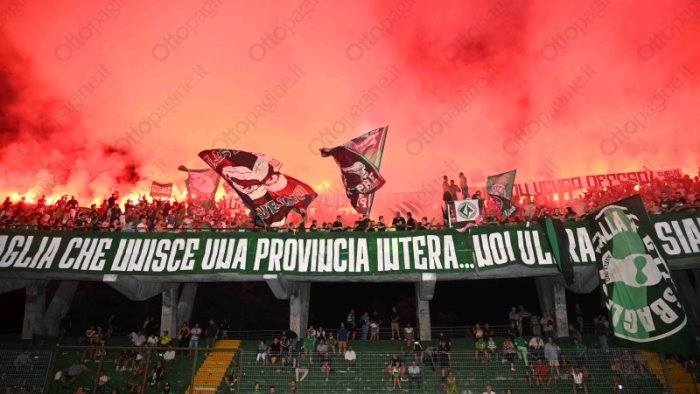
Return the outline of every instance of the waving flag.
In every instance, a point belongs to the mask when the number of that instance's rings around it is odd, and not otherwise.
[[[264,155],[243,151],[223,149],[200,151],[199,156],[228,183],[232,186],[248,209],[250,209],[256,219],[266,226],[281,225],[291,210],[303,210],[318,196],[311,187],[293,177],[287,176],[279,172],[282,163]]]
[[[342,179],[345,187],[346,193],[357,212],[363,214],[369,214],[373,201],[374,193],[384,185],[385,180],[379,172],[388,126],[371,131],[349,141],[343,145],[332,148],[321,148],[321,155],[325,157],[332,156],[341,169]]]
[[[698,349],[693,328],[687,316],[682,300],[682,295],[672,279],[669,267],[656,244],[656,234],[639,194],[608,205],[588,215],[592,241],[598,263],[603,301],[610,314],[611,330],[616,338],[626,344],[666,353],[681,354],[698,354]]]
[[[511,203],[512,193],[516,173],[516,169],[511,171],[487,177],[486,191],[490,198],[502,212],[508,216],[514,215],[519,209]]]
[[[219,184],[220,178],[216,172],[210,169],[203,169],[193,170],[189,169],[183,165],[182,165],[177,169],[188,173],[188,178],[186,179],[186,183],[188,194],[188,199],[193,205],[208,209],[212,208],[215,202],[216,192]]]

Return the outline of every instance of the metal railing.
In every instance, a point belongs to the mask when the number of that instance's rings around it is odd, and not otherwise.
[[[140,393],[164,393],[167,386],[172,393],[183,393],[192,388],[199,377],[197,373],[207,358],[215,354],[232,354],[224,366],[215,368],[218,375],[207,372],[206,383],[215,381],[214,392],[226,375],[232,375],[229,369],[233,365],[236,349],[228,349],[199,347],[187,348],[72,346],[56,346],[55,361],[49,369],[43,392],[50,393],[59,393],[74,392],[81,386],[87,393],[110,394],[114,388],[122,392]]]
[[[283,330],[263,329],[256,330],[225,330],[225,333],[221,339],[234,338],[245,340],[257,340],[261,339],[270,340],[276,337],[281,337]],[[462,326],[435,326],[431,327],[431,332],[432,338],[437,338],[441,333],[451,338],[471,338],[474,325],[466,325]],[[507,335],[508,325],[491,325],[490,328],[498,338]],[[391,339],[391,331],[390,327],[379,327],[379,339]],[[362,337],[362,327],[359,326],[355,328],[355,338],[359,341]],[[593,324],[584,324],[584,333],[593,333]],[[337,333],[338,327],[325,327],[326,332],[330,332]],[[126,337],[128,333],[122,332],[117,332],[112,335],[118,337]],[[419,327],[414,327],[415,337],[419,337]],[[403,329],[400,330],[403,336]],[[223,328],[220,332],[224,332]]]
[[[697,392],[694,377],[681,363],[658,354],[615,348],[607,352],[594,348],[585,350],[563,347],[557,361],[545,359],[543,352],[525,351],[505,354],[498,338],[498,347],[492,352],[477,350],[472,341],[462,341],[449,352],[439,351],[433,346],[427,346],[423,352],[402,351],[397,341],[384,341],[369,345],[356,340],[349,343],[356,349],[356,361],[349,364],[341,349],[330,347],[327,352],[307,351],[300,343],[286,352],[258,352],[253,344],[238,349],[214,348],[160,348],[59,346],[45,359],[52,360],[51,365],[36,366],[34,371],[47,378],[44,384],[35,386],[33,392],[63,393],[74,392],[81,385],[88,393],[111,393],[114,388],[121,393],[163,393],[167,383],[171,393],[241,393],[268,392],[273,385],[279,393],[370,393],[394,390],[427,393],[450,392],[483,392],[488,384],[497,392],[545,392],[608,393],[612,391],[656,393],[675,392]],[[18,388],[3,379],[0,389],[21,392]],[[2,373],[8,369],[3,360]]]
[[[51,350],[39,350],[35,349],[27,350],[12,350],[0,349],[0,392],[7,393],[9,388],[10,392],[21,392],[26,393],[39,392],[43,389],[54,354]]]
[[[529,354],[527,367],[524,359],[509,355],[505,356],[499,351],[489,355],[462,350],[445,353],[432,350],[420,353],[396,353],[376,351],[362,351],[357,353],[357,360],[354,365],[349,366],[341,354],[322,355],[317,353],[313,355],[313,361],[308,367],[301,370],[278,359],[275,363],[258,361],[255,352],[242,352],[239,368],[242,372],[239,393],[254,393],[258,387],[265,393],[274,386],[278,392],[293,392],[294,388],[303,393],[333,393],[350,392],[373,393],[393,390],[425,393],[452,392],[483,392],[488,384],[497,392],[553,392],[608,393],[614,389],[626,392],[636,392],[642,389],[647,393],[662,393],[668,391],[649,367],[647,360],[619,351],[609,353],[594,351],[580,357],[572,350],[564,350],[556,363]],[[574,375],[581,379],[579,385],[574,382]],[[299,356],[291,356],[298,364]],[[394,355],[397,361],[391,362]]]

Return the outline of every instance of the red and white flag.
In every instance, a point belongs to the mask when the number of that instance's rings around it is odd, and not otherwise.
[[[385,180],[379,172],[388,126],[375,129],[334,148],[321,148],[322,157],[332,156],[340,168],[343,182],[347,195],[356,211],[361,214],[369,214],[373,201],[374,193],[385,184]]]
[[[291,210],[304,210],[317,196],[316,192],[308,185],[292,177],[279,172],[282,163],[262,154],[228,149],[215,149],[200,151],[199,156],[229,184],[236,192],[245,206],[254,214],[254,218],[266,226],[281,225]]]

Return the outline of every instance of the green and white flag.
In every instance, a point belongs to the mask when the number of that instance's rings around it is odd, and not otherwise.
[[[450,209],[454,211],[454,222],[457,223],[475,221],[480,214],[479,199],[468,199],[466,200],[461,200],[455,201],[449,205]],[[453,215],[450,215],[451,220]]]
[[[610,315],[611,329],[616,338],[626,344],[660,352],[680,354],[697,354],[698,347],[678,290],[671,277],[668,265],[657,248],[652,225],[641,198],[637,195],[608,205],[592,213],[588,217],[593,245],[599,269],[603,301]]]

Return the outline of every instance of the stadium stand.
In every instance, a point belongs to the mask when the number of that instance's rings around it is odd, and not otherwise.
[[[141,349],[143,364],[138,371],[116,371],[116,361],[128,348],[109,348],[94,361],[81,360],[89,369],[73,384],[66,388],[55,377],[58,371],[65,370],[85,351],[84,347],[57,347],[55,364],[49,373],[48,393],[73,393],[81,385],[89,392],[98,387],[99,369],[104,369],[109,376],[106,387],[108,392],[159,393],[268,393],[273,386],[278,393],[341,393],[412,392],[431,393],[452,392],[442,375],[441,367],[447,365],[455,376],[458,393],[481,392],[490,384],[496,392],[505,392],[509,389],[518,393],[562,392],[597,393],[621,392],[666,393],[694,393],[697,388],[692,374],[677,360],[664,358],[661,354],[613,347],[609,353],[595,347],[595,338],[585,336],[585,342],[591,346],[582,357],[566,338],[561,339],[560,375],[550,366],[546,374],[537,379],[542,367],[536,365],[533,369],[534,377],[528,380],[530,368],[526,367],[523,360],[516,360],[513,372],[508,362],[503,362],[501,349],[502,337],[495,339],[499,346],[498,353],[488,363],[475,359],[473,339],[453,339],[448,361],[436,352],[437,341],[425,342],[422,356],[403,349],[404,341],[351,341],[351,345],[357,352],[357,363],[348,370],[342,354],[333,352],[329,355],[331,370],[327,381],[321,367],[321,358],[317,355],[309,367],[309,375],[300,382],[295,382],[295,368],[291,365],[283,365],[282,361],[259,363],[256,359],[258,341],[219,340],[213,349],[199,348],[194,358],[180,351],[174,361],[166,367],[162,385],[151,380],[150,372],[162,356],[164,349]],[[421,370],[420,382],[409,380],[407,371],[401,369],[399,379],[401,387],[392,390],[392,378],[386,369],[393,355],[406,367],[415,358]],[[584,388],[575,392],[571,372],[573,367],[580,367]],[[43,363],[42,370],[41,378],[46,376],[47,364]]]

